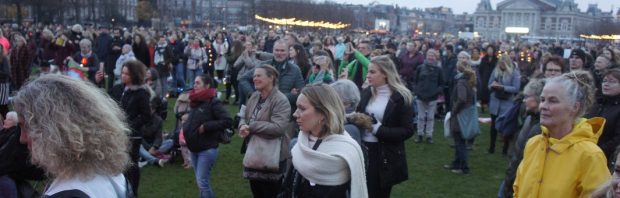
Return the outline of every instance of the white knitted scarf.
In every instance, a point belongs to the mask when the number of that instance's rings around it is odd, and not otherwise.
[[[368,197],[366,182],[363,153],[358,143],[354,140],[345,132],[342,134],[335,134],[324,137],[317,150],[313,150],[309,142],[308,133],[300,132],[298,137],[298,141],[291,151],[294,168],[305,178],[310,182],[322,185],[332,186],[341,185],[350,181],[350,197],[360,198],[364,198]]]

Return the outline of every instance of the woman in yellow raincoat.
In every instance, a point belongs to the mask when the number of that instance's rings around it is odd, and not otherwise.
[[[602,151],[596,144],[601,133],[605,120],[599,117],[590,119],[581,118],[591,106],[594,100],[594,89],[592,85],[592,78],[590,74],[584,71],[576,71],[548,80],[541,95],[540,111],[542,130],[542,134],[532,137],[525,146],[524,158],[519,166],[514,186],[514,197],[589,197],[592,192],[609,178],[610,174],[607,168],[607,161]]]

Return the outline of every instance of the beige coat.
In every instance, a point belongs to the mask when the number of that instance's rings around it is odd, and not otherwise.
[[[244,177],[250,179],[258,179],[277,180],[281,178],[285,170],[288,158],[290,160],[290,155],[289,144],[290,140],[288,136],[292,126],[290,117],[291,113],[291,108],[287,97],[279,91],[277,87],[274,87],[273,90],[267,98],[257,116],[255,120],[251,122],[250,120],[260,98],[260,92],[254,92],[246,104],[247,106],[244,115],[241,119],[239,125],[247,125],[249,126],[251,138],[261,138],[270,139],[282,137],[280,157],[281,164],[279,173],[274,173],[262,172],[259,170],[252,170],[244,169]]]

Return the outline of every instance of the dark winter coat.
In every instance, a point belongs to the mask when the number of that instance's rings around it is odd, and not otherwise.
[[[131,137],[136,138],[142,138],[143,135],[140,129],[150,121],[152,116],[150,106],[150,95],[147,90],[143,87],[133,87],[131,88],[126,88],[122,95],[120,100],[121,108],[124,110],[128,124],[131,130]]]
[[[436,100],[439,95],[443,93],[444,81],[444,76],[442,68],[436,66],[425,63],[416,67],[416,79],[414,88],[414,92],[419,100],[426,102],[432,101]]]
[[[232,119],[229,113],[221,102],[217,99],[212,99],[211,101],[202,103],[198,107],[190,109],[189,113],[189,117],[183,128],[184,134],[187,144],[188,149],[192,152],[198,152],[218,147],[218,135],[232,126]],[[200,134],[199,129],[202,124],[205,133]]]
[[[45,178],[43,170],[30,163],[30,152],[25,144],[21,144],[19,141],[20,137],[20,128],[16,126],[9,128],[0,130],[0,176],[9,175],[14,179],[25,180],[41,180]]]
[[[490,97],[491,92],[490,91],[486,84],[489,80],[494,69],[498,61],[497,57],[493,55],[485,55],[481,60],[481,62],[478,68],[479,78],[481,83],[479,83],[478,90],[478,99],[482,101],[484,104],[488,104]]]
[[[142,127],[141,132],[143,133],[143,137],[142,144],[146,150],[148,150],[153,147],[157,149],[161,146],[162,141],[163,137],[162,131],[163,127],[163,122],[162,118],[158,115],[153,114],[150,121]]]
[[[97,72],[98,70],[99,72],[99,59],[97,55],[93,52],[92,51],[91,55],[87,59],[87,64],[82,67],[88,68],[87,75],[88,73],[88,78],[92,83],[97,84],[95,80],[95,76]],[[80,64],[81,64],[82,56],[80,51],[73,56],[74,61],[75,61]]]
[[[382,124],[375,135],[379,142],[379,149],[383,159],[368,159],[369,161],[378,160],[385,162],[385,168],[379,171],[381,172],[380,182],[381,186],[391,186],[399,183],[408,180],[408,168],[405,151],[404,142],[412,136],[414,131],[413,120],[413,110],[410,104],[406,104],[403,97],[397,92],[393,92],[388,102],[384,113],[383,120],[380,121]],[[357,108],[357,112],[364,112],[369,102],[372,95],[371,88],[366,88],[361,94],[361,100]]]
[[[615,156],[613,155],[617,146],[620,145],[620,95],[618,96],[603,96],[593,107],[588,117],[602,117],[606,119],[602,135],[599,137],[597,145],[602,149],[607,159],[609,165],[614,161]]]

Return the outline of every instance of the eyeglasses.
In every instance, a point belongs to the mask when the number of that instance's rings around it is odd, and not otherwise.
[[[611,81],[603,80],[602,83],[604,85],[616,85],[620,83],[616,81]]]
[[[555,72],[559,73],[563,71],[560,69],[546,69],[545,72]]]

